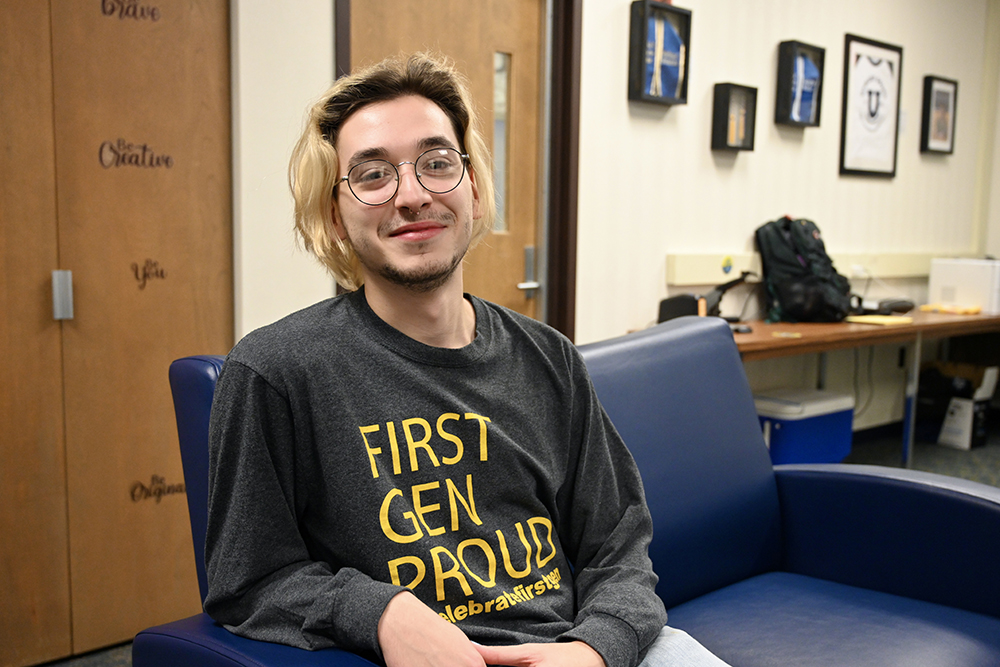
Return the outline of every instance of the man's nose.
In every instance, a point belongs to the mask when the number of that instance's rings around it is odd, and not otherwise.
[[[415,166],[411,163],[403,163],[396,168],[399,174],[399,181],[395,204],[399,208],[408,208],[413,212],[432,201],[430,194],[419,182],[416,175]]]

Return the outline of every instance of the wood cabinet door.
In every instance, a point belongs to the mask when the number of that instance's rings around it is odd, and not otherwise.
[[[63,323],[63,346],[68,512],[74,653],[127,640],[144,627],[198,613],[200,607],[182,471],[166,370],[173,359],[190,354],[226,353],[232,343],[232,276],[228,3],[223,0],[192,0],[188,2],[60,0],[52,3],[53,87],[60,267],[74,272],[75,318]]]
[[[0,212],[0,667],[18,667],[52,660],[70,653],[70,616],[62,383],[60,323],[52,318],[50,272],[58,267],[54,151],[52,125],[51,51],[48,3],[35,0],[6,0],[0,4]]]
[[[223,0],[194,0],[182,3],[69,0],[6,0],[0,4],[0,328],[0,667],[22,667],[128,640],[141,628],[195,614],[200,608],[182,472],[167,375],[169,362],[184,355],[227,352],[233,341],[228,3]],[[74,319],[58,321],[53,318],[52,270],[73,271]]]

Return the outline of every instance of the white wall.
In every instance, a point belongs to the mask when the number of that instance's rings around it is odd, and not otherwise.
[[[981,162],[983,172],[984,194],[982,205],[986,212],[985,218],[985,253],[1000,258],[1000,111],[997,111],[994,124],[990,125],[988,118],[984,118],[981,140],[984,151]],[[996,105],[998,92],[1000,88],[1000,0],[988,0],[988,19],[987,42],[985,52],[986,64],[984,74],[984,98],[991,97]],[[984,150],[992,145],[992,153]]]
[[[693,11],[688,104],[669,108],[627,101],[629,0],[585,0],[583,34],[576,341],[583,344],[647,326],[655,317],[657,303],[666,295],[665,258],[668,253],[739,253],[751,251],[753,229],[786,213],[818,222],[830,251],[837,253],[922,253],[959,254],[982,251],[985,207],[976,188],[988,4],[996,0],[845,0],[817,2],[809,0],[678,0],[677,5]],[[901,117],[896,178],[890,179],[838,176],[845,32],[903,46]],[[778,43],[791,38],[827,49],[820,128],[782,128],[773,122]],[[758,87],[755,151],[734,155],[710,151],[712,86],[723,81]],[[925,156],[919,152],[923,76],[932,74],[959,80],[955,153],[950,156]],[[988,122],[996,123],[994,103]],[[985,178],[987,190],[997,178]]]
[[[988,200],[988,221],[985,252],[990,255],[1000,258],[1000,114],[998,114],[995,130],[992,157],[992,187],[990,191],[991,195]]]
[[[993,44],[986,54],[996,56],[1000,0],[907,0],[815,2],[808,0],[677,0],[694,13],[689,104],[666,109],[627,101],[629,0],[585,0],[583,22],[577,329],[577,342],[598,340],[648,325],[655,317],[657,302],[666,295],[665,256],[676,252],[746,252],[752,250],[752,232],[758,225],[786,213],[813,219],[821,226],[830,249],[839,253],[918,252],[966,253],[984,250],[1000,256],[1000,121],[995,99],[980,99],[982,87],[994,98],[1000,67],[983,68],[986,25],[993,27]],[[236,0],[232,3],[235,325],[236,337],[334,293],[333,280],[294,242],[286,166],[307,105],[327,87],[333,76],[333,0]],[[845,31],[903,46],[902,119],[897,177],[891,180],[838,176],[843,44]],[[788,38],[827,48],[821,128],[781,129],[773,123],[777,44]],[[758,87],[756,150],[732,157],[709,151],[712,85],[728,81]],[[955,154],[945,158],[921,156],[918,152],[922,77],[932,73],[960,81]],[[987,157],[978,154],[985,136],[999,145]],[[975,188],[977,158],[988,157],[979,173],[981,193]],[[902,290],[919,297],[920,290],[911,285]],[[980,115],[990,132],[980,130]]]
[[[292,229],[292,199],[288,188],[287,167],[291,151],[300,132],[306,106],[329,86],[333,78],[333,0],[234,0],[231,4],[233,140],[235,334],[237,340],[250,331],[333,294],[334,282],[311,256],[296,247]]]

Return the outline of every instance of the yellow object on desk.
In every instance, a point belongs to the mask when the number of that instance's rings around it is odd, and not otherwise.
[[[845,322],[866,324],[885,325],[912,324],[913,318],[908,316],[878,315],[872,315],[858,315],[846,316]]]
[[[932,312],[952,314],[969,315],[978,314],[982,311],[980,306],[965,306],[953,305],[931,304],[926,304],[919,307],[921,312]]]
[[[798,332],[778,331],[772,333],[772,336],[780,338],[801,338],[802,334]]]

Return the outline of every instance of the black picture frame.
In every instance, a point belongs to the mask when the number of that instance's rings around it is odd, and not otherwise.
[[[895,176],[897,162],[903,51],[902,47],[846,33],[845,38],[840,160],[840,174],[884,177],[891,178]]]
[[[952,154],[954,150],[954,142],[956,122],[957,96],[958,81],[937,76],[929,75],[924,77],[920,151],[924,153]]]
[[[665,105],[686,104],[689,78],[691,19],[691,11],[653,0],[634,0],[631,5],[630,46],[628,99]]]
[[[741,151],[741,150],[752,151],[754,144],[757,88],[731,83],[719,83],[714,85],[711,149],[716,150]]]
[[[779,44],[779,49],[775,114],[775,123],[798,127],[818,127],[820,123],[825,52],[824,48],[796,41],[784,41]]]

